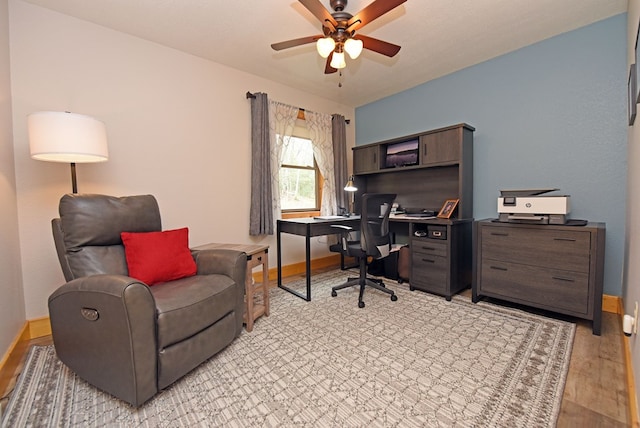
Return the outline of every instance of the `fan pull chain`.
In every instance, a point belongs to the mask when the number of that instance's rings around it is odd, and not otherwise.
[[[342,86],[342,72],[343,71],[339,70],[339,80],[338,87],[341,88]]]

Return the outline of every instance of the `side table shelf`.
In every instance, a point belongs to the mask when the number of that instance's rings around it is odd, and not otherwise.
[[[245,285],[245,309],[243,317],[247,332],[251,332],[253,329],[254,321],[262,315],[269,316],[269,307],[268,250],[268,245],[238,244],[227,244],[211,243],[193,248],[198,250],[215,249],[227,249],[241,251],[247,253],[247,267]],[[253,269],[259,266],[262,266],[262,282],[255,283],[253,279]]]

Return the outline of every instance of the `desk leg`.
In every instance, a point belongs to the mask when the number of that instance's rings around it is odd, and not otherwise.
[[[281,244],[281,228],[279,223],[278,221],[277,228],[277,283],[278,287],[282,287],[282,267]]]
[[[305,300],[310,301],[311,299],[311,268],[310,264],[311,259],[310,236],[310,232],[311,231],[307,230],[305,241],[305,257],[306,279],[306,292],[307,296]]]
[[[278,227],[277,241],[278,271],[278,287],[298,297],[307,301],[311,301],[311,281],[310,258],[311,254],[310,249],[310,232],[308,229],[305,236],[305,249],[306,259],[305,263],[306,269],[306,295],[305,295],[282,284],[281,277],[281,241],[280,228]]]

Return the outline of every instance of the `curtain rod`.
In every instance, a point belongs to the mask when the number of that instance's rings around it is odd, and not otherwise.
[[[254,99],[256,98],[254,94],[253,94],[249,91],[247,91],[246,94],[246,99]],[[303,113],[305,112],[305,109],[303,108],[299,108],[299,111]],[[345,123],[348,124],[350,124],[350,119],[345,119]]]

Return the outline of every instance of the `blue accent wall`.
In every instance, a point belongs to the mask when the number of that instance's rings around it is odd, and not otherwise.
[[[464,122],[476,128],[474,135],[474,219],[497,217],[497,199],[500,189],[555,187],[571,197],[571,218],[605,222],[607,227],[604,293],[618,296],[622,294],[622,269],[624,257],[627,161],[627,103],[626,14],[621,14],[555,37],[470,67],[356,109],[356,144],[360,145]]]

